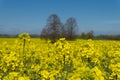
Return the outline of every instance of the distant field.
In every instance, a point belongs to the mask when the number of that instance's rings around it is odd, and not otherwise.
[[[67,41],[63,38],[61,39],[57,42],[53,44],[52,44],[48,41],[42,40],[38,38],[26,39],[24,43],[24,39],[14,38],[0,38],[0,79],[3,80],[120,80],[120,42],[118,41],[112,41],[92,40],[83,40]]]
[[[12,44],[17,40],[19,40],[19,38],[0,38],[0,43],[5,42],[9,43],[7,44]],[[32,43],[33,42],[37,42],[40,41],[40,38],[31,38]]]

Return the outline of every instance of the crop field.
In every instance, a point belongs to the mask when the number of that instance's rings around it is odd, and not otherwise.
[[[120,43],[119,41],[115,41],[89,40],[82,40],[68,41],[63,38],[62,38],[56,42],[54,44],[49,41],[51,40],[44,40],[37,38],[32,38],[26,37],[24,38],[0,38],[0,80],[120,80]]]

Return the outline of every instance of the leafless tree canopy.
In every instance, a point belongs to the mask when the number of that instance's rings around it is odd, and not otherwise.
[[[70,40],[74,39],[76,34],[77,23],[75,19],[76,18],[70,18],[66,21],[65,25],[62,24],[59,18],[56,14],[53,14],[48,17],[46,26],[43,28],[41,35],[41,37],[47,39],[51,39],[52,41],[53,42],[54,42],[60,38],[63,37]]]
[[[49,16],[47,22],[47,23],[45,27],[42,31],[41,35],[43,38],[50,39],[54,42],[61,37],[63,37],[64,34],[62,33],[66,31],[64,31],[64,26],[61,22],[59,18],[56,14],[53,14]]]
[[[70,40],[75,38],[76,33],[77,29],[77,24],[76,19],[71,17],[72,18],[70,18],[67,20],[65,25],[67,34],[66,34],[68,39],[70,39]]]

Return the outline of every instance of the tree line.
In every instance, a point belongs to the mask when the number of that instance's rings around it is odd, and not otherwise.
[[[120,40],[120,35],[99,35],[95,36],[94,34],[91,34],[91,31],[86,33],[84,32],[80,33],[82,34],[78,34],[76,35],[76,39],[88,39],[101,40]],[[12,34],[14,35],[10,34],[0,34],[0,38],[18,38],[18,35],[20,34]],[[33,38],[39,38],[41,36],[38,34],[30,34],[30,37]]]
[[[77,35],[78,25],[76,19],[72,17],[68,18],[64,24],[60,21],[60,18],[55,14],[53,14],[48,17],[47,22],[45,26],[42,30],[42,33],[41,31],[40,37],[45,39],[49,39],[53,42],[54,42],[60,38],[62,38],[62,37],[67,39],[68,40],[73,40],[77,38],[86,39],[94,39],[95,35],[94,37],[94,33],[95,32],[91,31],[87,33],[83,32],[83,33],[79,35],[78,33]]]

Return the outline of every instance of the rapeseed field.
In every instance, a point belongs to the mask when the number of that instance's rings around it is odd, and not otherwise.
[[[0,38],[0,80],[120,80],[120,42],[118,41],[92,40],[91,39],[87,40],[82,40],[68,41],[63,38],[59,39],[57,42],[53,43],[52,44],[50,40],[45,40],[36,38],[32,38],[31,39],[29,35],[19,35],[19,38]]]

